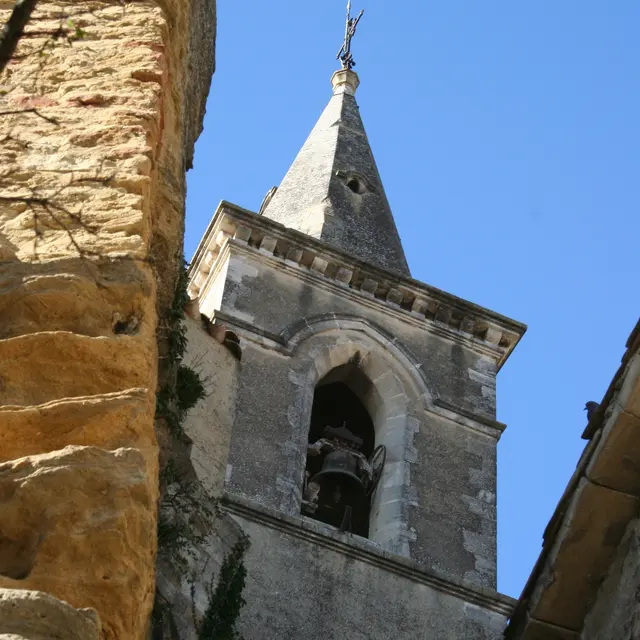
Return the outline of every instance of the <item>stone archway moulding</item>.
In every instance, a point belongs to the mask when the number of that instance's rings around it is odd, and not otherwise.
[[[362,318],[345,314],[330,313],[307,318],[292,324],[282,331],[280,335],[286,345],[288,352],[294,354],[303,342],[313,336],[331,333],[350,331],[360,332],[376,342],[384,349],[388,351],[390,357],[397,361],[401,366],[403,371],[411,378],[414,388],[421,397],[426,407],[430,409],[436,396],[430,390],[420,362],[396,337],[380,327]],[[329,369],[321,375],[328,374]]]
[[[299,514],[313,396],[317,383],[332,370],[348,362],[359,352],[359,368],[371,382],[371,392],[364,401],[374,423],[377,444],[384,444],[387,449],[387,459],[381,480],[372,503],[369,538],[387,551],[410,557],[410,543],[415,537],[409,526],[409,512],[417,503],[417,496],[411,485],[411,464],[416,461],[417,454],[413,444],[414,437],[419,428],[419,417],[423,409],[431,404],[432,398],[416,359],[395,338],[361,318],[330,314],[307,319],[292,326],[282,334],[291,357],[289,380],[292,386],[287,416],[290,438],[285,447],[290,456],[286,476],[278,479],[282,494],[281,508],[293,515]]]

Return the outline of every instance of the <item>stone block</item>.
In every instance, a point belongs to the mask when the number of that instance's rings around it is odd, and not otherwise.
[[[232,235],[225,231],[220,230],[217,234],[215,239],[215,243],[216,247],[221,248],[224,244],[231,236]]]
[[[208,273],[204,270],[200,270],[196,275],[193,280],[193,282],[196,288],[199,289],[202,287],[205,282],[207,278]]]
[[[640,418],[640,351],[630,359],[625,371],[621,386],[616,398],[616,403],[625,411],[639,418]]]
[[[252,231],[250,228],[240,225],[236,229],[234,236],[234,239],[245,244],[248,243],[251,237]]]
[[[494,345],[498,345],[502,337],[502,331],[494,327],[489,326],[486,332],[484,339],[487,342]]]
[[[147,474],[144,457],[134,449],[105,450],[93,447],[70,447],[47,454],[26,457],[0,465],[0,494],[5,498],[0,504],[0,588],[23,588],[47,592],[77,607],[93,607],[99,612],[105,638],[143,638],[147,622],[141,611],[150,612],[154,590],[154,565],[148,560],[154,557],[156,546],[156,515],[157,479]]]
[[[262,239],[259,247],[260,251],[268,255],[273,255],[277,245],[277,239],[273,237],[267,236],[265,235]]]
[[[439,303],[433,300],[429,300],[428,302],[427,300],[427,306],[425,315],[430,318],[434,318],[439,307]]]
[[[67,640],[100,640],[100,623],[96,610],[87,608],[78,609],[43,592],[23,589],[0,589],[0,637],[9,640],[47,640],[55,638],[63,638]]]
[[[310,267],[312,271],[314,271],[320,274],[324,275],[325,272],[328,266],[328,262],[319,256],[315,256],[312,263]]]
[[[411,309],[412,314],[419,316],[424,316],[426,312],[427,308],[427,301],[418,297],[416,297],[413,302]]]
[[[155,459],[157,448],[153,432],[145,428],[153,419],[155,411],[155,397],[142,389],[130,389],[122,392],[57,400],[35,406],[19,407],[0,407],[0,463],[23,457],[56,451],[69,445],[102,447],[108,449],[116,449],[127,446],[146,451],[151,458]]]
[[[378,288],[379,284],[378,282],[370,278],[365,278],[361,286],[360,291],[370,296],[374,296]]]
[[[640,497],[640,419],[623,411],[612,414],[606,423],[595,453],[592,458],[587,469],[587,476],[594,482],[628,494]]]
[[[351,282],[353,275],[353,271],[344,267],[338,267],[335,278],[338,281],[344,284],[348,284]]]
[[[285,257],[285,260],[296,265],[299,265],[302,259],[303,255],[303,251],[300,249],[292,246],[288,250]]]
[[[435,313],[435,317],[436,321],[440,322],[447,325],[450,323],[452,314],[451,309],[448,308],[442,305],[439,305]]]
[[[461,321],[460,330],[463,332],[473,335],[475,328],[475,323],[474,319],[468,316],[464,316]]]
[[[558,626],[577,631],[581,629],[586,615],[613,558],[627,525],[636,515],[640,502],[637,498],[602,487],[583,479],[576,489],[571,504],[551,550],[531,598],[530,612],[533,617],[547,621]]]
[[[404,296],[404,292],[398,289],[391,288],[388,293],[386,298],[388,302],[399,307],[403,300]]]
[[[509,631],[506,635],[508,640],[580,640],[581,636],[580,633],[538,620],[533,619],[527,615],[524,621],[523,619],[520,629],[514,630],[509,626]]]
[[[0,341],[0,367],[4,381],[4,387],[0,393],[4,405],[37,405],[57,399],[112,393],[134,388],[143,388],[153,385],[156,367],[155,356],[155,344],[150,345],[138,336],[119,335],[110,338],[102,337],[91,338],[67,332],[41,332]]]

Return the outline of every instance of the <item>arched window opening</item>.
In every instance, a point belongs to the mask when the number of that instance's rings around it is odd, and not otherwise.
[[[384,447],[375,448],[375,432],[373,422],[362,401],[370,390],[371,383],[355,364],[347,364],[334,369],[318,383],[314,394],[308,443],[302,509],[304,514],[322,522],[364,537],[368,537],[371,497],[384,463]]]

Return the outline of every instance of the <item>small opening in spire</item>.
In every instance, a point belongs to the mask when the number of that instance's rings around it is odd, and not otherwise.
[[[360,195],[365,193],[366,189],[364,183],[355,177],[351,177],[346,181],[346,186],[353,192]]]

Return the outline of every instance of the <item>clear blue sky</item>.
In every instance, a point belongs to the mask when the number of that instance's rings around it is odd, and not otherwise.
[[[624,343],[640,312],[640,83],[638,75],[640,4],[637,0],[435,1],[354,0],[354,10],[366,9],[353,46],[361,83],[357,99],[414,277],[528,324],[529,330],[498,378],[498,418],[509,426],[499,445],[499,590],[517,597],[539,553],[542,532],[571,474],[584,444],[579,437],[585,425],[584,401],[601,399],[624,351]],[[344,0],[219,0],[217,63],[203,133],[196,147],[195,167],[188,175],[186,255],[189,259],[221,198],[256,211],[266,191],[281,179],[330,96],[329,80],[343,33]]]

